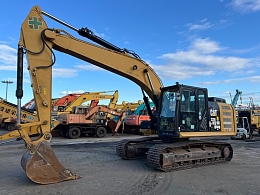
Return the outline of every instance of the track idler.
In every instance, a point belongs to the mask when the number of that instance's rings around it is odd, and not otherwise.
[[[24,154],[21,160],[21,164],[28,177],[34,182],[40,184],[47,184],[56,183],[64,181],[79,179],[80,177],[64,167],[59,161],[50,145],[51,144],[47,141],[43,141],[38,144],[37,148],[33,154],[31,154],[29,150]]]

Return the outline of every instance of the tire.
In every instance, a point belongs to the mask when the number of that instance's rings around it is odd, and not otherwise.
[[[96,136],[100,138],[102,137],[106,137],[105,136],[107,133],[107,131],[105,127],[97,127],[96,132]]]
[[[80,129],[76,127],[73,127],[68,130],[69,138],[74,139],[76,139],[80,137],[81,133]]]
[[[9,131],[12,131],[16,129],[16,128],[15,124],[9,124],[7,127],[8,132]]]
[[[246,135],[244,134],[243,133],[242,140],[246,140]]]

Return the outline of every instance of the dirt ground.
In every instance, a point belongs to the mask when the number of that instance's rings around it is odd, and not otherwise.
[[[145,160],[122,160],[116,153],[115,148],[117,141],[127,137],[135,138],[135,136],[122,135],[118,137],[114,137],[108,135],[104,138],[88,138],[86,137],[75,140],[56,137],[52,138],[52,146],[61,163],[67,168],[80,175],[81,179],[53,184],[47,185],[41,185],[33,183],[26,175],[20,164],[20,160],[23,154],[26,150],[23,141],[19,141],[0,145],[0,171],[1,175],[0,182],[0,195],[7,195],[39,194],[52,195],[64,195],[77,194],[100,195],[107,194],[112,195],[116,194],[125,195],[160,194],[171,195],[169,194],[194,195],[210,194],[229,195],[260,194],[260,149],[260,137],[257,133],[252,140],[245,141],[239,140],[232,140],[229,138],[216,138],[213,140],[229,142],[233,146],[234,154],[232,161],[226,163],[167,173],[151,169],[145,164]]]

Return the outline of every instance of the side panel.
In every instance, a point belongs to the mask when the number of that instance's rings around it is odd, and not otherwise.
[[[236,135],[237,130],[236,123],[236,114],[235,110],[233,106],[225,103],[215,102],[209,102],[209,110],[210,114],[209,123],[209,130],[205,132],[180,132],[180,138],[198,137],[217,136],[232,136]]]

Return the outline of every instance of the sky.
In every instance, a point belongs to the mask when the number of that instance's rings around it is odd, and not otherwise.
[[[159,1],[141,0],[97,0],[93,1],[87,0],[67,1],[43,1],[33,0],[19,1],[11,0],[0,2],[0,81],[14,81],[8,85],[8,90],[6,95],[7,84],[0,83],[0,97],[5,99],[7,94],[8,101],[16,104],[17,100],[15,96],[16,84],[17,45],[20,35],[20,27],[33,6],[38,5],[42,10],[79,29],[85,27],[91,29],[96,35],[121,48],[126,48],[133,51],[151,66],[161,79],[164,86],[174,85],[177,81],[182,84],[208,88],[209,96],[225,98],[229,104],[235,95],[237,89],[242,92],[242,100],[237,101],[247,106],[252,99],[254,104],[260,104],[260,27],[259,23],[260,17],[260,0],[163,0]],[[119,101],[136,102],[142,99],[142,94],[139,86],[125,78],[68,55],[54,50],[57,59],[53,69],[53,85],[52,94],[53,98],[59,98],[69,93],[109,91],[119,90]],[[22,105],[33,98],[29,73],[24,70],[23,92]],[[80,39],[87,40],[70,29],[48,18],[44,17],[49,28],[60,28]]]

